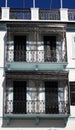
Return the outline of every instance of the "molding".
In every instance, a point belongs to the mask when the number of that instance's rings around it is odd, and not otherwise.
[[[4,72],[6,73],[6,78],[9,79],[15,79],[26,80],[24,79],[28,80],[31,79],[38,80],[36,79],[40,80],[42,79],[43,80],[65,80],[63,79],[68,80],[68,72],[66,71],[40,71],[36,70],[38,71],[8,71]]]

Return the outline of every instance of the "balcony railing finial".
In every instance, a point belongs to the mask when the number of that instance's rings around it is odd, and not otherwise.
[[[63,7],[62,0],[60,0],[61,8],[62,10]]]
[[[35,8],[35,0],[33,0],[33,8]]]
[[[5,7],[7,7],[7,0],[5,0]]]

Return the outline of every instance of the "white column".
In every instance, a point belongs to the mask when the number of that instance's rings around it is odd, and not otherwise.
[[[3,7],[1,8],[2,10],[2,18],[0,19],[5,20],[9,20],[10,10],[10,8],[8,7]]]
[[[68,9],[64,8],[66,9],[62,8],[60,10],[60,20],[63,21],[68,21]]]
[[[31,8],[31,20],[35,20],[33,21],[39,20],[39,8]]]

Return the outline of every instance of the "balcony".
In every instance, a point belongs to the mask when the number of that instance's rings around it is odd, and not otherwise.
[[[37,45],[37,50],[35,50],[35,45],[32,51],[32,49],[30,50],[25,50],[25,52],[22,48],[22,50],[12,50],[14,49],[10,46],[11,47],[7,50],[6,57],[6,68],[9,70],[31,70],[29,69],[34,70],[54,70],[58,69],[56,70],[61,70],[67,65],[67,61],[66,50],[62,50],[62,51],[57,49],[55,50],[49,50],[51,51],[46,50],[45,52],[44,47],[43,45],[43,47],[39,46],[40,50],[38,50],[38,46]]]
[[[25,70],[27,71],[6,71],[6,88],[4,92],[5,97],[4,98],[4,117],[10,120],[11,119],[33,119],[37,120],[42,119],[63,119],[61,120],[67,119],[70,113],[69,97],[69,93],[68,76],[68,72],[66,71],[29,71]]]
[[[43,35],[43,33],[44,25],[43,28],[39,27],[36,30],[35,27],[28,27],[28,25],[27,25],[24,31],[25,31],[24,34],[15,35],[15,33],[13,34],[13,40],[11,35],[12,31],[12,26],[8,31],[8,37],[6,47],[6,56],[5,54],[6,60],[6,68],[11,70],[15,69],[15,70],[17,69],[22,70],[20,69],[27,70],[36,70],[37,67],[39,70],[44,69],[42,70],[47,70],[54,69],[52,70],[58,69],[62,69],[66,66],[67,62],[66,44],[66,40],[65,34],[64,27],[58,27],[51,28],[53,27],[48,28],[46,27],[44,31],[45,31]],[[23,29],[25,27],[15,27],[15,31],[16,33],[16,29],[18,31],[19,28]],[[57,28],[57,32],[54,32],[50,29],[55,29]],[[27,30],[28,28],[28,35],[26,36],[25,34]],[[41,35],[39,31],[36,31],[40,29],[41,33]],[[34,29],[34,33],[33,31]],[[47,31],[48,29],[48,33]]]
[[[57,20],[61,20],[61,16],[62,18],[64,17],[62,16],[61,15],[61,9],[56,9],[52,10],[46,9],[39,9],[38,12],[38,20],[55,20],[53,21]],[[14,20],[12,19],[20,20],[18,19],[27,20],[33,20],[32,17],[32,13],[31,9],[23,9],[19,8],[21,9],[16,8],[14,9],[15,8],[10,8],[9,13],[9,19],[10,19]],[[67,11],[65,12],[66,14],[66,16],[64,20],[68,20],[73,21],[75,20],[75,10],[73,9],[67,9]],[[0,9],[0,17],[1,19],[2,15],[1,13],[2,13]],[[62,11],[64,11],[66,10],[64,7]],[[7,11],[3,12],[6,13],[6,12]],[[64,13],[62,14],[64,15]],[[5,16],[6,18],[6,15]],[[4,19],[4,16],[3,17]]]
[[[31,13],[30,9],[10,9],[10,19],[31,19]]]
[[[60,20],[60,10],[59,9],[57,10],[58,9],[54,10],[56,9],[52,10],[44,9],[40,9],[39,12],[39,20]],[[31,11],[28,9],[11,9],[10,12],[10,19],[29,19],[30,21],[31,17]],[[70,9],[72,10],[68,10],[68,20],[75,20],[75,10],[74,10]]]
[[[39,12],[39,19],[42,20],[59,20],[60,19],[59,10],[49,10],[45,9],[47,10],[40,9]],[[10,19],[31,19],[31,13],[30,9],[11,9],[10,12]]]
[[[16,76],[17,77],[9,76],[12,77],[12,80],[8,78],[7,79],[6,85],[5,100],[4,113],[6,117],[19,118],[27,118],[31,117],[33,118],[38,116],[40,118],[63,118],[68,117],[70,112],[69,103],[69,91],[68,93],[69,88],[68,84],[67,79],[66,79],[62,77],[62,80],[58,81],[58,76],[57,78],[56,76],[57,80],[48,80],[48,78],[51,79],[50,76],[47,75],[47,71],[46,73],[46,77],[44,80],[44,76],[38,75],[41,76],[35,79],[33,79],[37,77],[34,74],[31,76],[33,76],[30,80],[31,75],[25,77],[21,75],[21,81],[19,81],[19,79],[20,75]],[[53,79],[55,78],[51,76]],[[14,79],[16,78],[17,80]],[[24,77],[24,81],[23,79]],[[65,98],[64,96],[65,94]]]

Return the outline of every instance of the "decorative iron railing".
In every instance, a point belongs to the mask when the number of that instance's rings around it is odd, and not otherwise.
[[[43,50],[28,50],[24,52],[22,50],[18,51],[14,51],[11,49],[9,50],[7,50],[6,61],[8,62],[12,62],[12,61],[16,62],[17,61],[22,62],[20,61],[27,62],[66,62],[66,52],[64,49],[63,51],[59,50],[51,50],[49,54],[48,53],[46,54],[47,53]]]
[[[49,102],[49,105],[47,102],[47,106],[44,100],[33,100],[21,101],[17,101],[13,102],[12,100],[8,100],[6,101],[5,110],[5,114],[12,114],[10,113],[14,114],[13,113],[17,114],[21,114],[25,113],[26,114],[69,114],[69,106],[67,101],[62,101],[58,102],[58,105],[57,103],[52,101],[53,102]],[[15,104],[15,109],[14,107]],[[26,106],[25,104],[26,102]],[[18,106],[20,107],[17,107]]]
[[[53,10],[45,9],[40,9],[39,12],[39,19],[42,20],[60,20],[60,10],[58,9]],[[31,13],[30,9],[10,9],[10,19],[31,19]],[[75,10],[73,9],[69,9],[68,12],[68,20],[75,20]]]
[[[58,9],[48,10],[50,9],[39,9],[39,20],[61,20],[60,17],[60,10]],[[25,19],[30,20],[31,18],[31,10],[30,9],[26,9],[22,8],[23,9],[19,8],[10,8],[10,19]],[[75,10],[73,9],[69,9],[68,12],[68,20],[75,20]],[[0,20],[2,16],[1,8],[0,9]]]
[[[75,10],[74,9],[70,9],[69,11],[68,9],[68,20],[75,20]]]
[[[49,10],[47,9],[43,10],[45,9],[40,9],[39,12],[39,19],[42,20],[59,20],[60,18],[60,14],[59,10]]]
[[[10,9],[10,19],[31,19],[31,14],[30,9],[22,9],[18,8],[20,9]]]
[[[59,10],[52,10],[44,9],[40,9],[39,12],[39,19],[42,20],[59,20],[60,19],[60,15]],[[31,19],[31,13],[30,9],[10,9],[10,19]]]

